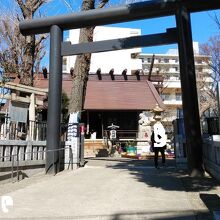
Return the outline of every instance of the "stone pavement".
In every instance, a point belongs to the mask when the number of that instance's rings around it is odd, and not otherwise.
[[[47,176],[39,175],[22,181],[18,183],[0,184],[0,196],[7,195],[13,199],[13,206],[8,206],[9,212],[3,213],[0,206],[0,219],[104,219],[114,220],[129,219],[153,219],[157,220],[164,219],[178,220],[189,219],[213,219],[213,211],[220,210],[220,185],[208,175],[203,178],[189,178],[184,170],[176,170],[174,160],[168,160],[168,167],[157,170],[152,166],[153,160],[143,161],[136,161],[128,159],[123,159],[101,158],[99,159],[90,159],[84,168],[73,171],[65,171],[55,176]]]

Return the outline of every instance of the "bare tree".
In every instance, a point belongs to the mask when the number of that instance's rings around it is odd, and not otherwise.
[[[15,21],[12,22],[9,18],[5,16],[6,17],[1,16],[0,21],[0,37],[1,43],[0,50],[1,48],[0,57],[0,64],[3,71],[7,73],[17,73],[18,75],[18,65],[20,64],[21,56],[20,57],[22,48],[18,46],[18,42],[22,43],[21,44],[21,46],[24,42],[24,38],[19,34],[18,25]]]
[[[81,55],[78,55],[75,63],[73,76],[72,87],[71,98],[69,108],[69,113],[72,113],[81,112],[83,108],[87,83],[88,76],[90,67],[91,58],[91,54],[85,54]],[[84,28],[80,29],[79,43],[86,42],[92,42],[93,40],[93,36],[94,28],[96,27],[87,27],[89,28]],[[95,2],[96,4],[95,0],[83,0],[81,9],[82,11],[94,9],[95,7],[100,8],[104,7],[109,0],[100,0],[96,7]]]
[[[216,36],[214,36],[210,38],[208,42],[200,46],[200,50],[202,54],[207,55],[206,59],[203,60],[208,64],[212,71],[209,74],[208,72],[204,74],[197,74],[197,87],[199,92],[200,104],[200,117],[207,109],[212,109],[217,111],[217,105],[216,90],[217,82],[219,81],[220,77],[220,35]],[[211,79],[210,80],[208,84],[207,79]]]
[[[220,30],[220,18],[215,14],[217,13],[215,13],[213,18],[219,30]]]
[[[200,118],[204,117],[205,116],[204,114],[209,110],[211,110],[216,113],[217,109],[217,100],[216,95],[215,84],[212,78],[210,73],[204,73],[206,74],[199,72],[196,73],[197,87],[199,103],[199,110]]]
[[[46,37],[43,35],[37,37],[36,39],[34,35],[24,37],[20,34],[18,26],[19,21],[23,19],[33,19],[35,13],[46,0],[15,0],[20,10],[20,13],[11,16],[5,15],[1,15],[0,20],[0,39],[1,43],[0,64],[4,72],[11,73],[17,73],[20,78],[20,83],[29,86],[33,84],[33,77],[34,67],[39,68],[39,63],[43,56],[45,52],[42,52],[43,47],[44,47],[42,43]]]

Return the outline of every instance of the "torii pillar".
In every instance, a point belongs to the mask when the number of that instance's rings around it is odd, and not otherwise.
[[[193,47],[192,34],[191,27],[190,14],[185,7],[181,6],[178,10],[176,14],[176,20],[178,32],[178,44],[179,52],[180,72],[182,95],[183,107],[184,119],[184,123],[186,135],[186,149],[188,164],[188,166],[191,176],[203,175],[204,171],[203,167],[202,154],[202,139],[201,135],[200,122],[197,91],[196,80]]]
[[[60,153],[58,150],[60,147],[60,131],[61,109],[61,105],[62,83],[62,62],[61,49],[61,45],[63,38],[63,31],[58,25],[53,25],[50,29],[50,58],[49,71],[53,74],[49,74],[49,84],[48,103],[47,126],[48,124],[47,131],[47,150],[46,165],[45,169],[46,173],[51,174],[55,174],[60,171],[58,171],[59,163],[60,163],[58,155]]]

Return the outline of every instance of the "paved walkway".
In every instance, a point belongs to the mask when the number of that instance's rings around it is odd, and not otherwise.
[[[104,159],[90,160],[85,167],[74,171],[66,171],[54,176],[44,176],[40,175],[29,179],[24,180],[19,183],[0,185],[0,196],[7,195],[13,197],[13,206],[9,207],[9,213],[3,213],[0,206],[0,219],[12,218],[17,219],[106,219],[112,220],[131,219],[169,219],[173,220],[194,219],[212,219],[212,211],[220,210],[220,189],[219,184],[209,177],[194,179],[189,178],[184,171],[176,170],[173,161],[169,161],[169,167],[157,170],[152,165],[153,161],[135,161],[123,159]]]

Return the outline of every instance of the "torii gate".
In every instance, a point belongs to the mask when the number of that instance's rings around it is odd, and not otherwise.
[[[60,130],[60,125],[62,78],[62,56],[66,56],[87,53],[94,53],[108,51],[125,49],[137,47],[143,47],[160,45],[178,43],[180,66],[180,71],[185,129],[187,146],[187,155],[189,172],[200,174],[204,172],[202,164],[202,143],[196,85],[196,81],[190,17],[190,13],[194,12],[217,9],[220,8],[220,0],[200,0],[199,2],[194,0],[151,0],[122,6],[103,9],[97,9],[66,15],[35,19],[31,20],[25,20],[20,23],[21,34],[26,35],[46,33],[50,32],[50,67],[49,90],[48,113],[47,150],[60,149],[60,142],[59,138]],[[167,16],[174,15],[176,18],[176,27],[168,30],[164,33],[150,35],[111,40],[72,45],[68,42],[63,42],[63,31],[66,30],[101,25],[123,22],[141,19],[146,19]],[[58,166],[53,164],[53,158],[52,154],[48,152],[46,162],[46,173],[53,173],[56,169],[52,166]]]

